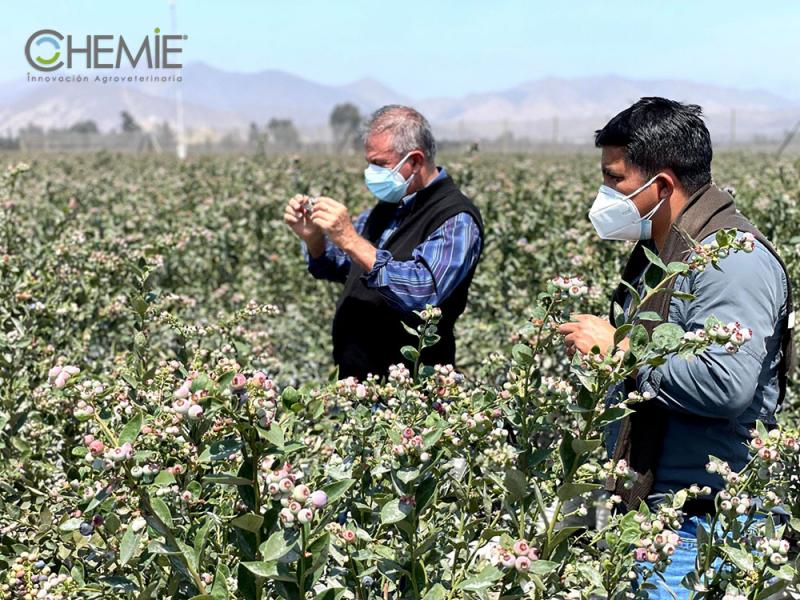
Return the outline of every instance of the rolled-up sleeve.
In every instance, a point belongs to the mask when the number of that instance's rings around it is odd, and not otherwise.
[[[411,260],[396,261],[388,250],[378,249],[373,269],[363,275],[368,286],[376,289],[394,306],[402,310],[420,310],[428,304],[440,305],[465,278],[478,259],[482,242],[479,230],[475,221],[468,213],[459,213],[449,219],[413,250]]]
[[[752,339],[741,347],[737,353],[730,354],[718,345],[714,345],[690,361],[673,355],[657,367],[645,367],[639,370],[637,381],[640,392],[648,391],[667,408],[706,417],[729,419],[737,417],[747,409],[753,400],[767,352],[767,340],[776,334],[776,329],[781,321],[786,297],[785,277],[779,263],[765,247],[758,245],[752,253],[734,252],[720,261],[719,270],[711,267],[689,274],[676,283],[676,288],[694,294],[695,300],[671,300],[671,319],[687,331],[702,329],[708,316],[714,316],[726,323],[737,321],[753,330]],[[702,242],[709,243],[713,236]]]

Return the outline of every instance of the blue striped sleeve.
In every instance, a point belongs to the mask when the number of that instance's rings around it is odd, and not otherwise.
[[[324,253],[317,258],[313,258],[309,255],[307,245],[301,241],[301,250],[308,265],[308,270],[314,278],[344,283],[347,278],[351,264],[349,256],[326,238],[326,245]],[[370,210],[366,210],[359,215],[354,225],[357,232],[362,234]]]
[[[426,304],[440,305],[464,279],[477,260],[480,253],[482,240],[475,220],[467,213],[459,213],[446,221],[412,252],[412,259],[405,261],[396,261],[388,251],[379,248],[373,269],[364,275],[367,285],[378,290],[394,307],[407,311],[423,309]]]

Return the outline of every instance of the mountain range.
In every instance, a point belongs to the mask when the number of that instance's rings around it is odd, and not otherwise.
[[[187,64],[181,71],[182,82],[94,82],[74,83],[47,83],[19,80],[0,85],[0,134],[14,133],[30,124],[46,128],[66,127],[78,121],[93,119],[104,132],[119,128],[121,110],[127,110],[147,130],[166,122],[175,125],[177,87],[182,91],[185,125],[196,136],[218,137],[233,131],[245,136],[250,123],[265,124],[272,118],[291,118],[307,140],[324,140],[329,137],[328,118],[335,104],[351,101],[364,114],[386,103],[412,104],[430,119],[437,136],[455,139],[494,137],[509,132],[516,137],[579,143],[590,142],[592,132],[617,112],[642,96],[659,95],[701,105],[715,141],[766,139],[780,139],[800,118],[800,102],[758,89],[732,88],[681,80],[637,80],[614,76],[575,78],[547,78],[524,82],[510,89],[456,97],[426,97],[423,89],[412,98],[402,95],[374,79],[364,79],[343,85],[324,85],[274,68],[253,73],[233,73],[198,62]]]

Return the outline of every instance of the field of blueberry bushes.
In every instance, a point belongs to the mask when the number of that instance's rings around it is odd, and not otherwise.
[[[458,365],[416,365],[419,349],[436,341],[437,309],[424,310],[416,347],[407,347],[386,379],[337,380],[330,356],[329,329],[338,288],[308,275],[297,240],[280,219],[286,200],[296,193],[325,194],[346,203],[353,214],[370,205],[358,160],[270,158],[198,158],[181,164],[164,158],[102,155],[3,161],[0,188],[0,592],[3,598],[352,599],[646,598],[676,548],[684,501],[707,492],[696,485],[679,492],[652,515],[645,507],[622,515],[610,510],[618,499],[599,493],[608,475],[630,479],[628,465],[608,462],[601,440],[602,427],[625,416],[629,406],[605,407],[605,390],[639,367],[676,353],[689,360],[715,343],[733,352],[748,341],[747,314],[735,325],[710,320],[694,333],[661,323],[649,336],[636,309],[616,335],[630,337],[629,351],[567,358],[555,329],[575,311],[604,315],[629,245],[598,240],[585,214],[601,180],[596,155],[562,157],[461,155],[443,158],[448,171],[481,208],[486,226],[485,252],[472,286],[469,307],[457,326]],[[800,407],[792,392],[774,430],[754,426],[751,462],[739,473],[710,456],[708,469],[721,475],[714,534],[699,537],[697,566],[683,581],[696,597],[731,600],[781,597],[800,587],[796,543],[800,525]],[[729,155],[715,160],[716,182],[734,189],[739,207],[773,240],[800,283],[800,162],[753,155]],[[724,232],[691,263],[654,264],[655,279],[638,306],[688,269],[716,268],[728,253],[752,251],[751,243]],[[791,516],[772,517],[776,507]]]

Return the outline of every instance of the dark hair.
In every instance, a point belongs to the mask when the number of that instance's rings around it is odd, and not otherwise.
[[[612,118],[605,126],[594,134],[596,147],[609,146],[625,147],[626,162],[640,170],[647,179],[654,176],[660,169],[671,168],[689,196],[711,180],[712,149],[709,132],[702,118],[702,109],[698,105],[682,103],[659,97],[645,97]]]

